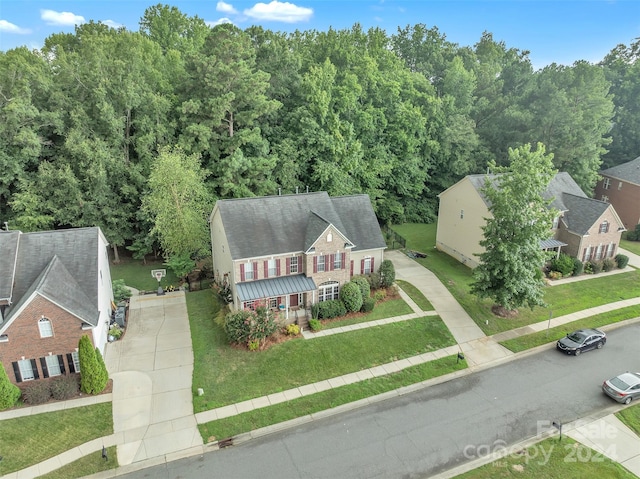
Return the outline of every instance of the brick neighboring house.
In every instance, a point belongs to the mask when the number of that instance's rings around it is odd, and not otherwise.
[[[18,385],[71,372],[79,372],[78,343],[81,336],[86,335],[104,353],[113,298],[106,239],[98,227],[27,233],[16,231],[0,231],[0,359],[11,381]]]
[[[599,260],[616,255],[622,233],[625,229],[613,206],[603,201],[588,198],[567,172],[560,172],[552,179],[543,195],[559,213],[550,229],[549,238],[541,243],[541,248],[565,253],[586,262],[592,259]],[[496,178],[492,175],[469,175],[450,187],[439,195],[440,203],[438,218],[436,240],[436,248],[446,253],[472,268],[478,266],[478,255],[484,250],[479,243],[483,236],[482,227],[491,215],[487,201],[481,190],[487,179]]]
[[[600,200],[608,202],[612,204],[622,220],[624,227],[628,230],[634,230],[637,224],[640,224],[640,156],[632,161],[601,171],[600,174],[602,178],[596,185],[594,196]]]
[[[214,275],[218,284],[228,284],[232,292],[233,304],[236,309],[253,308],[257,301],[266,301],[269,308],[282,310],[288,323],[297,320],[297,310],[308,308],[316,302],[338,298],[339,288],[354,276],[379,270],[386,245],[368,195],[358,195],[331,197],[325,192],[224,200],[217,201],[210,217]]]

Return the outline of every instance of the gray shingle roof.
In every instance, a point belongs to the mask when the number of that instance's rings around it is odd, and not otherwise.
[[[368,195],[354,195],[330,198],[326,192],[223,200],[219,200],[216,206],[220,213],[226,234],[232,259],[240,259],[306,251],[311,237],[317,231],[319,235],[330,223],[336,228],[354,245],[354,251],[386,247]]]
[[[610,205],[606,202],[602,201],[574,195],[567,193],[563,193],[562,198],[564,203],[567,207],[567,211],[564,215],[563,220],[569,230],[579,235],[585,235]]]
[[[94,324],[97,319],[94,314],[98,306],[98,250],[100,230],[96,227],[28,233],[15,232],[19,237],[17,249],[11,250],[11,242],[3,241],[4,233],[0,234],[1,258],[7,253],[13,252],[16,264],[14,285],[11,297],[12,305],[5,312],[5,320],[9,319],[22,299],[36,289],[40,292],[45,292],[51,300],[58,302],[60,306],[82,317],[84,321]],[[3,268],[0,272],[0,283],[5,290],[9,272]],[[92,306],[78,306],[78,300],[87,301]]]
[[[640,185],[640,156],[638,158],[602,171],[600,174],[635,184]]]
[[[11,299],[15,273],[15,266],[20,235],[20,231],[0,231],[0,304],[7,304]]]

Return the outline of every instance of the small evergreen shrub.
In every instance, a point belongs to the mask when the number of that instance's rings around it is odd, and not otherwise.
[[[367,297],[363,302],[363,304],[361,310],[363,312],[369,312],[373,310],[375,306],[375,299],[370,297]]]
[[[363,299],[360,288],[355,282],[349,282],[342,286],[339,295],[340,299],[344,304],[348,312],[355,312],[360,310],[363,303]]]
[[[89,394],[100,394],[105,388],[108,381],[108,373],[100,352],[97,348],[94,349],[90,339],[85,335],[80,338],[78,351],[80,364],[81,388],[82,392]]]
[[[391,260],[385,259],[382,263],[380,269],[380,285],[385,288],[390,286],[394,283],[395,279],[395,269],[393,264]]]
[[[386,298],[386,294],[387,295],[385,290],[379,290],[374,293],[374,298],[376,302],[380,302],[384,300]]]
[[[569,276],[573,273],[574,265],[573,260],[568,254],[561,253],[558,257],[551,260],[551,270],[553,271],[560,272],[563,277]]]
[[[65,400],[70,399],[76,396],[79,390],[79,384],[78,377],[74,374],[67,375],[64,375],[57,377],[51,381],[51,393],[54,399],[59,400]]]
[[[260,341],[258,340],[249,340],[247,346],[248,344],[248,349],[251,351],[257,351],[260,345]]]
[[[132,294],[130,290],[126,287],[125,282],[123,279],[112,280],[112,288],[115,302],[117,303],[125,300],[131,297]]]
[[[561,272],[557,271],[551,271],[547,274],[549,278],[554,280],[561,279],[563,276]]]
[[[591,271],[592,269],[593,274],[597,274],[601,272],[602,272],[602,266],[603,268],[602,262],[593,260],[589,262],[591,266]]]
[[[13,407],[16,404],[22,393],[20,389],[12,383],[10,381],[4,368],[0,363],[0,410],[1,410]]]
[[[35,383],[24,388],[22,395],[25,403],[32,405],[37,405],[46,403],[51,397],[51,392],[50,385],[48,381],[36,381]]]
[[[371,290],[375,290],[381,287],[381,279],[380,275],[376,272],[372,272],[366,276],[369,282]]]
[[[322,325],[320,321],[317,319],[310,319],[309,322],[309,327],[310,327],[312,331],[318,331],[322,329]]]
[[[351,281],[359,286],[363,300],[369,297],[371,292],[371,288],[369,283],[366,277],[362,276],[355,276]]]
[[[574,257],[572,258],[573,262],[573,268],[572,272],[573,276],[578,276],[583,273],[584,269],[584,265],[583,264],[578,258]]]
[[[312,314],[315,318],[324,319],[329,319],[341,316],[344,316],[347,312],[345,305],[339,300],[329,300],[314,304],[312,307]]]
[[[122,336],[123,332],[123,330],[117,325],[113,325],[110,329],[108,334],[114,337],[113,338],[117,340],[118,339]]]
[[[605,272],[612,271],[616,266],[616,262],[611,258],[605,258],[602,262],[602,270]]]
[[[619,254],[615,256],[615,260],[619,269],[623,269],[627,266],[629,261],[629,257],[625,255],[621,254]]]
[[[300,327],[296,324],[290,324],[286,326],[286,334],[291,336],[295,336],[299,334],[300,334]]]

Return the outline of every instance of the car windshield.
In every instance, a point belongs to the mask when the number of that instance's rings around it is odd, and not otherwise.
[[[582,343],[586,336],[582,333],[578,332],[575,332],[570,334],[569,333],[568,338],[571,340],[577,343]]]
[[[618,377],[617,377],[610,379],[610,383],[617,388],[624,391],[628,389],[629,387],[630,386]]]

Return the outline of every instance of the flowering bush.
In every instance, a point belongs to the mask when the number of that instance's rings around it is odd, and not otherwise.
[[[225,318],[225,324],[224,328],[228,338],[231,343],[242,344],[247,344],[251,348],[254,341],[258,341],[258,345],[277,331],[278,327],[275,319],[275,315],[271,312],[263,305],[258,305],[255,311],[249,310],[236,311],[228,314]]]

